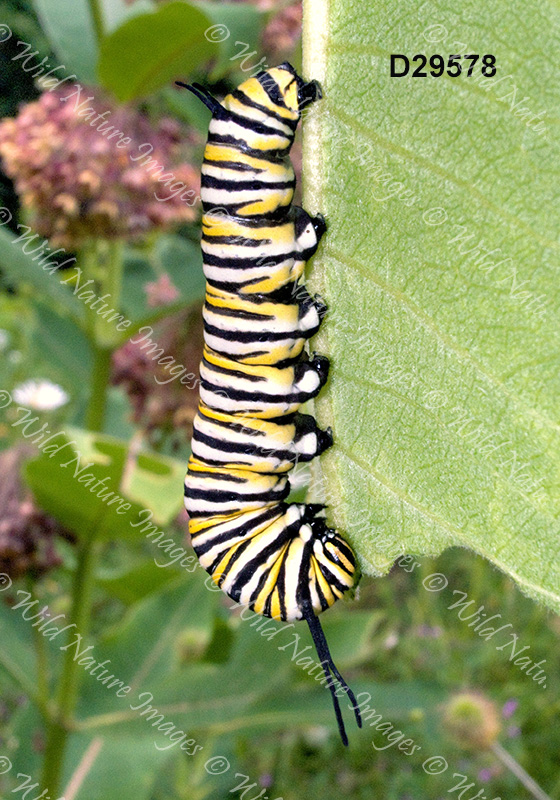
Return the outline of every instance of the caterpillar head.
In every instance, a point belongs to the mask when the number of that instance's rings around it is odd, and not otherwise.
[[[306,82],[301,78],[293,67],[289,62],[284,62],[276,68],[268,70],[265,74],[269,74],[278,85],[285,105],[293,112],[299,114],[306,106],[315,101],[322,98],[322,93],[321,88],[318,82],[314,80]]]
[[[278,114],[282,119],[289,121],[295,125],[299,119],[302,109],[312,102],[322,97],[321,89],[317,81],[305,82],[287,61],[279,66],[265,70],[241,84],[233,95],[225,98],[224,105],[227,109],[231,106],[233,110],[238,110],[235,98],[243,94],[257,103],[260,108]],[[253,107],[252,115],[256,112]]]
[[[303,109],[312,102],[322,98],[322,92],[319,83],[314,80],[305,82],[287,61],[278,66],[262,71],[244,82],[233,92],[228,94],[221,103],[204,87],[197,83],[191,85],[176,80],[176,84],[190,90],[212,111],[213,116],[219,119],[227,119],[229,111],[258,120],[270,122],[270,114],[274,115],[294,131]]]

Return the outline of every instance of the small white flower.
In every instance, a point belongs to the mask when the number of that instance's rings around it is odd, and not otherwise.
[[[69,399],[68,394],[59,386],[47,380],[28,380],[14,388],[13,397],[16,402],[37,411],[50,411],[55,410],[66,404]]]
[[[399,640],[399,636],[395,632],[391,632],[385,639],[384,644],[385,649],[392,649],[398,644]]]

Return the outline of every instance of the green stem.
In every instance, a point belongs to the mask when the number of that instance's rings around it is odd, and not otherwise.
[[[96,524],[91,530],[80,532],[83,538],[79,546],[77,567],[75,572],[72,589],[72,608],[70,618],[73,628],[70,632],[68,649],[65,653],[57,694],[56,712],[47,723],[42,780],[42,786],[48,789],[51,797],[58,795],[64,766],[64,758],[69,735],[75,728],[74,716],[78,701],[82,669],[75,659],[77,642],[86,641],[89,632],[96,567],[102,545],[96,538]],[[114,334],[106,337],[102,323],[106,321],[99,318],[95,310],[88,307],[88,332],[93,352],[93,366],[89,404],[86,419],[88,429],[95,432],[102,431],[104,423],[107,391],[110,376]],[[103,243],[94,242],[84,253],[84,268],[101,288],[101,294],[110,293],[113,308],[118,310],[123,268],[121,243],[111,244],[104,248]],[[96,2],[89,0],[98,33],[101,29],[100,11]]]
[[[66,651],[58,691],[57,716],[47,725],[47,733],[42,780],[42,786],[48,789],[52,798],[58,794],[64,761],[64,755],[68,737],[73,725],[73,716],[77,703],[79,686],[82,670],[77,661],[74,660],[75,648],[71,647]],[[74,628],[69,637],[79,633],[84,641],[87,636],[90,624],[92,596],[95,578],[95,568],[100,550],[101,544],[92,537],[82,543],[80,547],[77,567],[73,583],[73,603],[71,617]]]
[[[492,746],[492,750],[496,756],[520,781],[529,792],[538,800],[551,800],[550,796],[544,792],[536,782],[523,768],[510,753],[503,748],[497,741]]]
[[[107,261],[108,266],[104,288],[111,296],[110,302],[114,309],[119,308],[121,296],[122,277],[123,273],[124,265],[123,257],[124,245],[122,241],[116,241],[108,244]]]
[[[100,268],[96,273],[99,296],[105,297],[104,304],[118,313],[120,304],[122,280],[124,267],[123,258],[123,243],[119,241],[110,243],[98,242],[96,246],[96,261]],[[99,346],[108,347],[115,347],[120,338],[117,326],[119,322],[111,321],[98,314],[99,308],[90,309],[91,325],[95,332],[95,340]],[[104,308],[103,304],[100,308]]]
[[[94,359],[92,380],[90,389],[91,393],[89,406],[86,416],[86,425],[88,430],[96,432],[102,431],[105,417],[106,403],[106,391],[110,376],[111,366],[112,348],[100,347],[94,344],[93,347],[93,353]]]
[[[98,0],[89,0],[89,6],[98,45],[104,37],[104,24],[102,11]]]
[[[37,628],[33,627],[33,635],[37,667],[37,695],[40,700],[41,706],[46,708],[49,701],[49,668],[45,643],[45,639],[42,633]]]
[[[92,431],[102,431],[105,415],[107,387],[110,379],[111,361],[116,335],[114,324],[97,315],[97,309],[88,307],[88,323],[87,327],[93,351],[93,371],[90,400],[86,422],[87,428]],[[106,243],[96,242],[84,253],[84,268],[88,276],[96,281],[100,296],[109,295],[107,302],[114,310],[119,310],[123,272],[123,242]]]

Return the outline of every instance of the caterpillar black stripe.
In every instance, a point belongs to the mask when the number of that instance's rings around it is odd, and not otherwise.
[[[289,63],[251,77],[220,102],[199,84],[186,86],[213,112],[202,168],[202,250],[207,289],[204,310],[205,349],[200,369],[200,400],[185,485],[185,500],[193,546],[202,566],[231,598],[263,615],[284,621],[305,620],[310,629],[332,696],[341,738],[348,745],[334,679],[349,696],[359,727],[361,720],[356,698],[335,667],[317,615],[333,604],[356,580],[355,554],[337,531],[328,528],[320,505],[287,503],[290,472],[297,461],[309,461],[332,444],[331,432],[319,430],[313,417],[299,413],[300,405],[317,395],[328,377],[329,359],[315,355],[309,360],[304,351],[305,341],[317,331],[327,307],[319,298],[312,298],[299,282],[307,260],[314,254],[326,226],[321,216],[311,217],[301,208],[292,206],[295,178],[289,155],[302,109],[322,96],[317,81],[304,82]]]

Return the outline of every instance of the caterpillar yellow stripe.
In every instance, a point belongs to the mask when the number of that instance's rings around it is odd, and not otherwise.
[[[198,83],[187,86],[212,112],[202,168],[201,195],[203,210],[201,244],[207,288],[203,314],[205,346],[200,369],[200,403],[194,426],[191,455],[185,481],[185,500],[193,546],[201,564],[228,596],[263,615],[283,621],[306,620],[330,689],[343,744],[348,744],[335,684],[335,679],[349,698],[359,727],[362,719],[354,695],[336,668],[317,617],[356,583],[356,561],[351,547],[339,533],[327,527],[320,504],[287,503],[290,488],[289,473],[298,462],[310,461],[332,444],[331,432],[320,430],[312,416],[299,413],[302,404],[316,396],[328,378],[329,361],[325,356],[306,357],[305,342],[317,332],[327,308],[320,298],[312,298],[300,282],[306,262],[313,256],[326,227],[322,215],[313,217],[292,204],[295,178],[289,155],[302,109],[322,96],[317,81],[305,82],[287,62],[249,78],[220,102]]]

